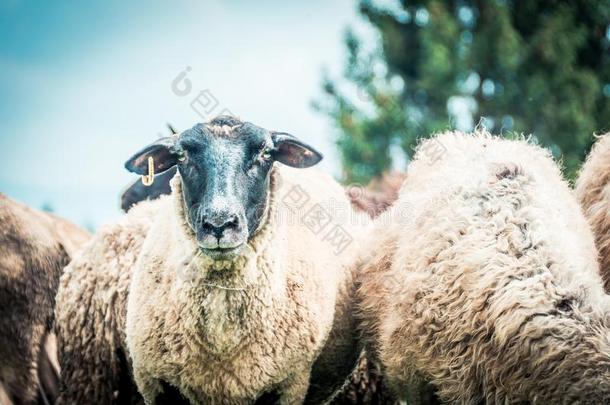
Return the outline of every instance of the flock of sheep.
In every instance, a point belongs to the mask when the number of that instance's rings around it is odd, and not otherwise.
[[[422,142],[405,175],[389,175],[364,190],[343,188],[330,177],[310,168],[323,158],[315,149],[289,134],[267,130],[234,117],[222,116],[146,146],[127,161],[126,168],[139,175],[159,174],[150,188],[135,182],[123,196],[123,208],[129,211],[117,222],[103,227],[93,236],[60,218],[28,208],[0,194],[0,404],[175,404],[287,404],[478,403],[610,403],[610,297],[603,289],[610,290],[610,134],[597,140],[572,191],[548,151],[525,140],[506,140],[480,131],[470,134],[449,131]],[[442,144],[442,153],[428,153]]]

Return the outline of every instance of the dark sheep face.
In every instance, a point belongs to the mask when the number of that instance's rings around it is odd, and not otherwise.
[[[270,171],[275,161],[294,167],[303,168],[314,165],[322,159],[322,155],[311,147],[289,134],[270,131],[248,122],[243,122],[233,117],[221,116],[206,124],[198,124],[174,137],[163,138],[134,155],[125,165],[128,170],[143,175],[147,174],[149,157],[153,158],[155,172],[162,172],[176,165],[182,179],[182,191],[187,213],[187,219],[196,236],[198,244],[202,252],[214,259],[225,260],[236,256],[244,245],[259,229],[265,213],[270,183]]]

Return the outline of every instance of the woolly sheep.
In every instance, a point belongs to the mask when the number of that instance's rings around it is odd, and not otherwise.
[[[349,377],[349,382],[342,387],[337,387],[338,378],[327,376],[325,372],[344,374],[344,370],[339,370],[335,367],[328,367],[324,360],[347,365],[352,363],[348,360],[336,360],[350,358],[340,351],[330,343],[314,365],[313,374],[307,402],[316,403],[328,397],[330,393],[334,392],[341,388],[336,394],[333,403],[378,403],[385,400],[386,395],[378,365],[372,363],[365,353],[362,354],[355,369]],[[399,172],[388,172],[374,179],[364,187],[347,187],[346,192],[354,209],[367,213],[373,219],[386,210],[397,199],[399,190],[407,174]],[[153,200],[171,192],[170,182],[177,170],[175,166],[155,177],[153,185],[145,186],[139,179],[128,186],[121,196],[121,207],[126,212],[142,200]],[[356,337],[352,335],[352,339],[344,339],[350,334],[350,330],[353,326],[351,294],[346,298],[344,315],[336,314],[337,319],[342,319],[346,322],[335,333],[343,338],[336,340],[352,351]]]
[[[295,170],[272,162],[301,168],[311,166],[322,158],[315,150],[288,134],[272,132],[231,117],[218,117],[209,123],[198,125],[176,137],[163,139],[134,156],[125,166],[139,174],[146,174],[150,156],[160,172],[177,163],[179,172],[172,181],[172,195],[136,205],[119,223],[103,229],[80,257],[68,266],[62,279],[57,301],[58,333],[61,349],[62,387],[61,402],[104,402],[133,396],[133,388],[123,384],[131,372],[146,403],[158,403],[180,397],[194,403],[246,403],[276,397],[283,403],[300,403],[305,399],[314,362],[330,345],[355,358],[350,334],[340,335],[351,322],[334,315],[344,315],[352,283],[347,263],[358,243],[353,239],[368,222],[364,215],[353,214],[343,189],[329,177],[314,170]],[[345,368],[344,364],[321,360],[328,367]]]
[[[599,252],[600,269],[604,280],[606,292],[610,292],[610,179],[610,133],[599,137],[582,168],[576,184],[576,195],[592,228],[597,248]]]
[[[480,132],[471,135],[449,132],[422,143],[419,147],[398,200],[391,209],[379,217],[367,243],[369,255],[364,258],[358,275],[361,327],[369,346],[380,361],[388,384],[400,398],[406,398],[409,404],[427,403],[437,395],[442,402],[471,403],[610,403],[610,356],[609,301],[602,289],[593,238],[579,207],[547,151],[522,141],[508,141]]]
[[[89,237],[87,233],[74,225],[53,215],[34,210],[0,193],[0,359],[0,384],[6,398],[0,402],[26,404],[44,400],[52,402],[57,394],[57,363],[52,331],[54,300],[62,269]]]

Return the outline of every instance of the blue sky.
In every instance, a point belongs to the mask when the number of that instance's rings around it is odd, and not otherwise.
[[[118,197],[121,191],[134,177],[123,169],[123,162],[132,153],[165,132],[166,121],[182,130],[226,108],[241,117],[266,127],[290,132],[317,146],[327,156],[321,168],[335,174],[339,171],[333,144],[334,130],[327,118],[312,110],[309,103],[319,95],[323,67],[338,76],[341,71],[345,55],[342,38],[348,24],[367,35],[366,25],[357,15],[354,0],[292,2],[206,1],[161,2],[157,1],[52,1],[0,0],[0,90],[4,97],[0,109],[0,191],[37,208],[48,202],[59,214],[80,224],[98,226],[119,216]],[[172,91],[172,81],[187,68],[191,89],[189,95],[181,96]],[[198,114],[190,105],[203,91],[214,100]]]

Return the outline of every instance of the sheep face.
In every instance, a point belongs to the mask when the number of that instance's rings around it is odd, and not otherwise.
[[[233,117],[221,116],[205,124],[198,124],[176,136],[161,139],[143,149],[126,162],[126,169],[139,174],[147,174],[149,161],[152,156],[155,172],[162,172],[176,165],[182,181],[182,192],[187,214],[187,221],[195,233],[198,245],[203,253],[216,260],[229,260],[239,256],[245,243],[255,234],[262,224],[269,194],[270,172],[275,161],[294,167],[303,168],[314,165],[322,159],[322,154],[289,134],[270,131],[248,122],[243,122]]]

